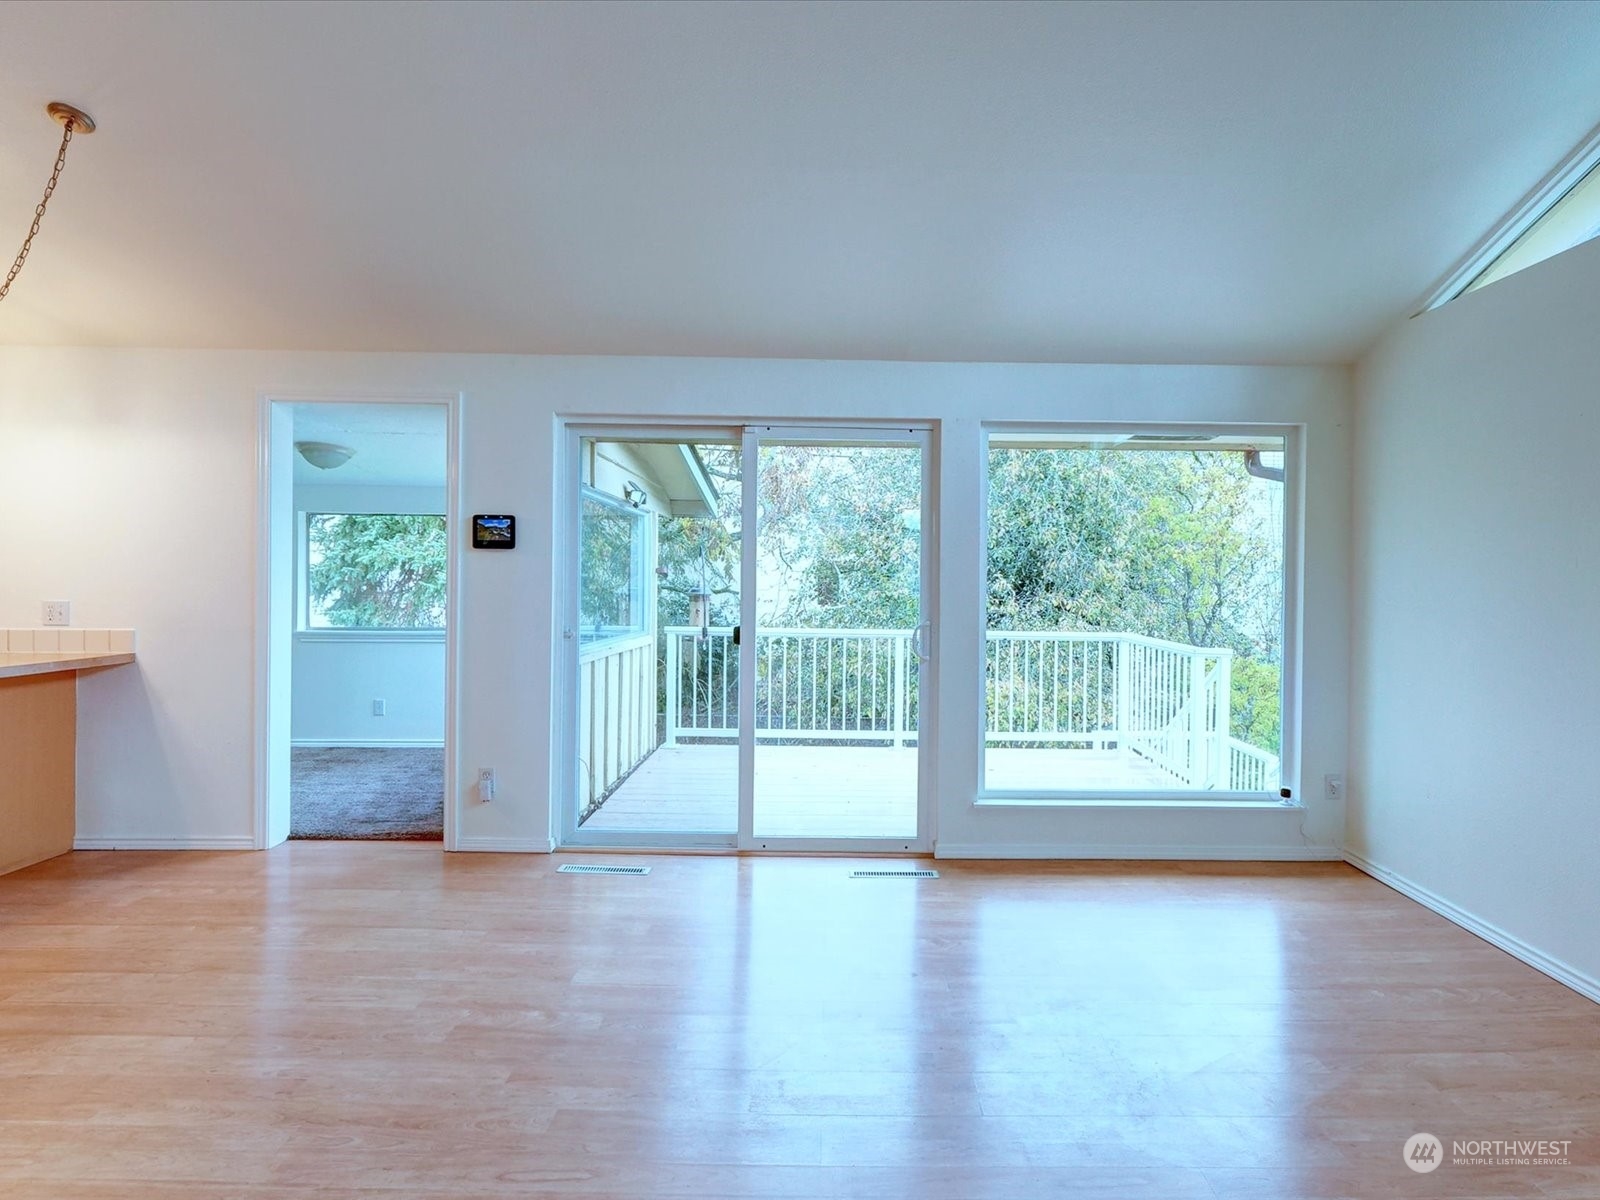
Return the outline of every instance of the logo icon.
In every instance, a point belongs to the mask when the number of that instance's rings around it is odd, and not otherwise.
[[[1442,1146],[1438,1138],[1429,1133],[1416,1133],[1406,1140],[1403,1149],[1403,1158],[1406,1165],[1411,1171],[1418,1173],[1428,1173],[1436,1169],[1442,1162]]]

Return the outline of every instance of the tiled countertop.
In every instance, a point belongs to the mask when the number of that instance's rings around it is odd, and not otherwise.
[[[127,651],[45,651],[36,653],[18,652],[0,652],[0,679],[73,671],[127,664],[135,661],[135,654]]]

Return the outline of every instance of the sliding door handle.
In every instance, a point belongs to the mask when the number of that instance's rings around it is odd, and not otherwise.
[[[911,648],[913,653],[920,662],[925,663],[929,661],[930,651],[928,643],[931,638],[931,622],[923,622],[914,629],[911,640]]]

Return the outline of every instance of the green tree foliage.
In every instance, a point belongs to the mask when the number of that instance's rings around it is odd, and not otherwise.
[[[919,569],[917,525],[921,491],[919,455],[916,450],[844,447],[765,446],[760,454],[758,557],[762,583],[762,622],[772,626],[909,628],[918,622]],[[662,523],[659,560],[665,572],[659,599],[662,624],[687,623],[691,592],[704,589],[711,595],[711,625],[735,624],[739,611],[740,499],[739,451],[733,447],[710,446],[697,448],[719,492],[718,514],[707,518],[673,518]]]
[[[990,451],[988,619],[992,629],[1133,632],[1189,645],[1232,650],[1232,722],[1236,736],[1276,753],[1279,743],[1283,564],[1278,485],[1251,478],[1238,451],[1005,449]]]
[[[990,451],[987,613],[989,629],[1131,632],[1190,645],[1232,650],[1232,718],[1235,735],[1267,750],[1278,751],[1283,572],[1280,485],[1250,477],[1237,450],[1001,449]],[[760,458],[758,554],[762,576],[762,622],[775,626],[909,628],[919,620],[917,512],[922,488],[918,454],[848,447],[765,447]],[[664,521],[661,539],[661,622],[687,624],[690,592],[703,587],[712,593],[711,624],[728,626],[738,620],[740,490],[736,447],[699,448],[721,492],[716,517]]]
[[[991,451],[988,610],[991,629],[1129,631],[1197,646],[1230,648],[1238,655],[1275,661],[1281,638],[1281,541],[1260,498],[1262,483],[1253,486],[1240,453],[1193,451],[995,450]]]
[[[1231,686],[1231,730],[1233,735],[1250,744],[1277,754],[1280,750],[1280,707],[1281,669],[1279,664],[1236,657],[1232,663]]]
[[[344,628],[442,629],[445,618],[447,566],[444,516],[376,514],[311,514],[308,524],[309,552],[308,584],[313,624]]]
[[[910,628],[920,621],[919,585],[920,453],[916,449],[781,446],[763,449],[761,460],[761,524],[758,542],[772,624],[797,627]]]

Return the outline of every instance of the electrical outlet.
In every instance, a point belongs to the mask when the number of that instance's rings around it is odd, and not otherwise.
[[[494,768],[479,768],[477,785],[480,800],[485,803],[493,801],[496,793],[496,777]]]
[[[1342,775],[1334,774],[1325,775],[1325,797],[1330,800],[1338,800],[1344,798],[1345,782]]]
[[[70,601],[43,601],[42,606],[42,624],[49,626],[70,626]]]
[[[386,715],[386,700],[382,699],[374,699],[372,702],[372,715],[376,717],[382,717]]]

